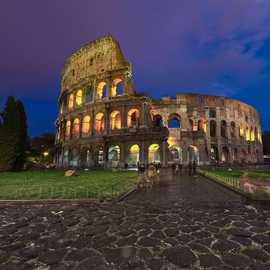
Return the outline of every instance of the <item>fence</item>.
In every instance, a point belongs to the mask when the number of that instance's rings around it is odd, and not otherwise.
[[[234,177],[222,176],[216,173],[207,171],[202,171],[200,170],[199,172],[208,178],[209,178],[217,182],[219,182],[226,186],[227,186],[238,191],[241,191],[240,185],[240,181],[239,178]]]

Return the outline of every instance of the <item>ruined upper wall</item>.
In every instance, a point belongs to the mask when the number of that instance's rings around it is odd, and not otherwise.
[[[101,76],[106,73],[119,70],[125,69],[131,72],[131,66],[125,59],[118,43],[112,36],[106,36],[91,42],[72,54],[67,60],[63,68],[62,73],[61,91],[69,89],[74,85],[81,82],[81,81],[90,77]]]

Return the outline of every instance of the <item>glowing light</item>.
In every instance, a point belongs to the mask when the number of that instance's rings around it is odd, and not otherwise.
[[[73,123],[73,134],[76,136],[80,135],[79,134],[80,123],[78,118],[76,118]]]
[[[66,126],[66,137],[69,138],[70,136],[71,125],[71,121],[67,121]]]
[[[121,127],[121,116],[119,111],[113,111],[110,116],[110,119],[111,129],[120,129]]]
[[[130,148],[130,153],[133,154],[137,154],[140,150],[140,149],[139,145],[135,144],[136,145],[132,145]]]
[[[95,119],[95,130],[98,132],[100,132],[104,130],[104,114],[102,113],[97,113]]]
[[[118,89],[121,87],[120,83],[121,85],[122,81],[122,80],[118,78],[116,79],[114,79],[112,83],[111,96],[113,97],[121,95],[122,94],[118,92],[120,92],[121,89]],[[120,90],[118,91],[116,90]]]
[[[97,97],[101,99],[101,98],[106,97],[106,84],[105,82],[101,82],[98,84],[97,91]]]
[[[89,133],[90,129],[90,116],[86,115],[88,116],[86,116],[83,118],[82,131],[83,134],[86,135]]]
[[[46,151],[44,153],[43,151],[43,156],[46,157],[50,154]]]
[[[76,96],[76,104],[79,106],[83,105],[82,104],[82,99],[83,93],[81,89],[77,91]]]
[[[137,109],[131,109],[130,111],[129,109],[128,116],[128,127],[133,127],[138,125],[139,121],[139,110]]]
[[[74,96],[72,93],[69,97],[68,108],[71,109],[73,108],[74,100]]]

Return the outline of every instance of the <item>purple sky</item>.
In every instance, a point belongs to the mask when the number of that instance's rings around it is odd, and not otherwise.
[[[35,135],[47,131],[53,131],[53,124],[56,117],[56,102],[59,90],[60,71],[65,60],[72,52],[88,42],[109,33],[118,39],[126,57],[133,65],[134,79],[137,90],[147,91],[156,98],[165,95],[173,95],[177,92],[190,91],[229,96],[240,99],[255,106],[261,114],[263,129],[270,129],[269,105],[270,91],[270,0],[170,0],[166,1],[150,0],[138,0],[134,1],[124,0],[45,0],[3,0],[0,5],[0,105],[4,102],[7,95],[11,94],[24,100],[28,114],[30,135]]]

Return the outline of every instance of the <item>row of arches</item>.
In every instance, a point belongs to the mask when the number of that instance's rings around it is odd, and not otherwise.
[[[239,128],[239,132],[237,132],[236,122],[231,122],[229,126],[226,121],[224,120],[223,119],[220,123],[220,133],[221,137],[226,138],[227,138],[230,133],[230,138],[242,137],[246,139],[246,141],[255,141],[259,140],[260,142],[260,138],[259,133],[256,127],[254,129],[253,127],[249,128],[248,127],[244,128],[240,126]],[[212,137],[216,137],[217,135],[217,122],[214,120],[210,120],[210,136]]]
[[[96,88],[95,92],[91,86],[85,89],[86,90],[81,89],[77,89],[75,93],[71,93],[68,97],[65,97],[62,103],[60,109],[62,114],[66,109],[66,105],[69,111],[70,110],[71,110],[75,107],[80,107],[85,102],[89,102],[93,101],[93,98],[95,95],[96,99],[100,99],[104,98],[108,96],[113,97],[121,96],[123,93],[123,83],[121,79],[117,78],[113,80],[112,79],[110,91],[108,91],[108,83],[104,81],[99,82]]]
[[[231,148],[230,150],[228,146],[225,146],[221,147],[221,153],[219,153],[219,148],[215,145],[211,145],[210,161],[226,163],[231,162],[242,162],[246,160],[250,160],[255,159],[252,161],[256,162],[258,160],[258,156],[259,154],[258,150],[252,150],[250,146],[246,149]]]
[[[105,115],[102,111],[95,114],[93,121],[93,126],[92,124],[90,115],[85,115],[82,120],[82,124],[77,116],[72,123],[69,119],[66,123],[65,131],[65,135],[68,139],[71,135],[71,130],[73,136],[78,137],[80,133],[80,128],[82,132],[82,136],[87,136],[90,132],[92,126],[94,132],[98,133],[102,133],[105,129]],[[140,120],[140,111],[135,108],[128,110],[127,117],[127,127],[130,128],[138,127]],[[119,110],[115,110],[110,113],[109,118],[110,128],[111,130],[122,129],[122,123],[121,114]]]
[[[87,167],[90,165],[98,167],[104,167],[104,166],[112,168],[119,167],[121,166],[121,151],[125,152],[124,162],[128,167],[133,168],[137,167],[141,159],[142,154],[140,145],[135,143],[128,146],[127,149],[123,149],[119,144],[112,145],[106,150],[102,145],[92,148],[83,147],[80,151],[76,148],[70,149],[64,149],[62,157],[62,165],[66,167],[71,166],[78,167],[76,166]],[[147,148],[147,160],[148,164],[155,163],[161,163],[161,146],[157,143],[152,143]],[[182,148],[175,146],[169,148],[169,161],[176,162],[182,162]],[[189,163],[194,161],[199,162],[199,152],[196,146],[188,146],[187,155],[187,159]]]
[[[179,114],[175,113],[172,113],[168,118],[167,124],[168,128],[172,129],[173,128],[180,128],[182,127],[181,122],[181,118]],[[206,124],[204,120],[203,119],[199,119],[196,125],[193,120],[194,119],[189,119],[189,129],[192,131],[202,131],[206,132]],[[155,127],[160,127],[164,126],[164,124],[162,116],[160,114],[156,114],[154,115],[153,116],[153,123]]]

